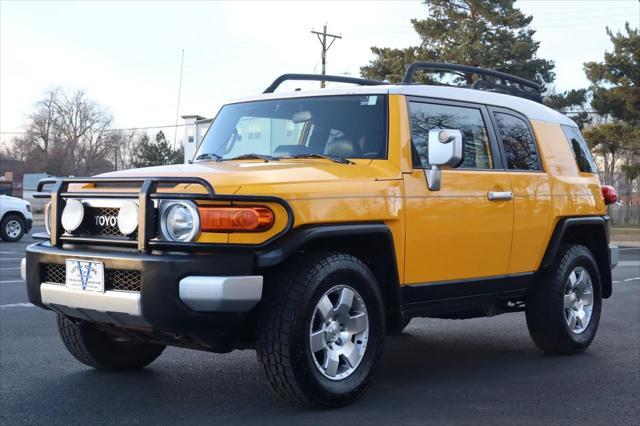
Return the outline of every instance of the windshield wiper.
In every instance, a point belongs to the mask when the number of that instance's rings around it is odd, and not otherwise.
[[[355,164],[355,163],[345,158],[337,156],[324,154],[312,153],[307,153],[303,154],[296,154],[285,158],[318,158],[327,159],[334,162],[344,164]]]
[[[195,157],[194,161],[209,160],[215,160],[217,161],[221,159],[222,157],[216,154],[212,153],[204,153]]]
[[[238,156],[230,158],[221,159],[220,161],[242,160],[245,159],[260,159],[266,162],[279,160],[279,158],[268,155],[265,155],[253,153],[247,153],[249,154],[245,154]]]

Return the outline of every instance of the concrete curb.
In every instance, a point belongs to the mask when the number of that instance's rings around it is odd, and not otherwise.
[[[640,241],[611,241],[611,244],[617,245],[621,247],[623,246],[630,247],[640,247]]]

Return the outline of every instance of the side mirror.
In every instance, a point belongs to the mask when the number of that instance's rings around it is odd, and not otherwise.
[[[463,154],[463,148],[462,131],[453,129],[434,129],[429,131],[428,140],[428,158],[431,169],[424,170],[428,186],[430,190],[435,191],[440,190],[441,178],[441,166],[457,167],[461,163]]]

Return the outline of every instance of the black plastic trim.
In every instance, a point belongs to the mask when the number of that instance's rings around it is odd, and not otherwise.
[[[66,258],[95,259],[104,264],[105,269],[115,269],[140,271],[142,275],[141,304],[144,318],[152,325],[166,331],[186,331],[193,330],[205,325],[216,317],[216,313],[202,313],[191,310],[180,300],[178,282],[186,276],[208,275],[217,276],[249,275],[253,273],[253,254],[248,251],[243,253],[221,250],[210,256],[174,252],[149,254],[108,250],[103,247],[88,249],[84,247],[78,247],[71,249],[54,247],[48,242],[41,242],[27,246],[26,255],[28,268],[26,284],[28,299],[32,304],[47,309],[42,303],[40,288],[42,281],[40,264],[64,264]]]
[[[556,259],[557,253],[562,242],[563,237],[569,227],[584,225],[596,225],[603,226],[607,239],[606,243],[608,244],[608,231],[605,218],[600,216],[589,216],[585,217],[579,217],[561,218],[555,228],[540,266],[541,269],[551,266]]]
[[[263,94],[273,93],[283,82],[292,80],[301,81],[322,81],[346,83],[351,83],[353,84],[371,86],[384,85],[389,84],[381,81],[359,78],[343,76],[312,74],[304,74],[291,73],[287,74],[284,74],[275,79],[271,85],[264,90]]]
[[[596,259],[599,271],[602,289],[602,298],[609,298],[612,294],[613,289],[612,285],[611,254],[609,248],[609,216],[591,216],[567,217],[560,219],[556,226],[548,244],[546,251],[540,266],[540,271],[552,266],[557,259],[557,254],[561,245],[568,230],[576,226],[592,226],[601,227],[605,240],[601,242],[595,241],[598,246],[593,253]]]
[[[401,289],[402,310],[409,316],[418,316],[439,313],[452,312],[464,306],[472,306],[477,303],[505,300],[515,300],[524,298],[535,278],[535,272],[519,274],[495,276],[473,279],[403,285]]]
[[[306,244],[316,239],[331,237],[344,237],[360,235],[382,234],[392,242],[393,238],[390,230],[384,223],[359,223],[357,224],[333,224],[302,227],[295,229],[287,235],[263,251],[256,253],[256,265],[259,267],[267,267],[276,265],[281,263]],[[394,256],[394,263],[397,265],[395,261],[395,250],[393,250]]]

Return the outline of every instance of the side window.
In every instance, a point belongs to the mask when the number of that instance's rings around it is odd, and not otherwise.
[[[495,112],[494,116],[497,124],[499,135],[503,145],[506,157],[508,170],[541,170],[540,161],[535,142],[533,137],[526,122],[520,118],[505,113]]]
[[[581,172],[590,173],[597,173],[597,167],[586,142],[580,132],[578,128],[565,125],[561,126],[573,152],[575,158],[579,169]]]
[[[491,169],[494,167],[491,155],[487,130],[480,110],[475,108],[413,102],[410,102],[410,114],[412,137],[413,166],[417,168],[430,168],[428,161],[428,134],[431,129],[459,129],[463,135],[463,160],[459,168]]]

